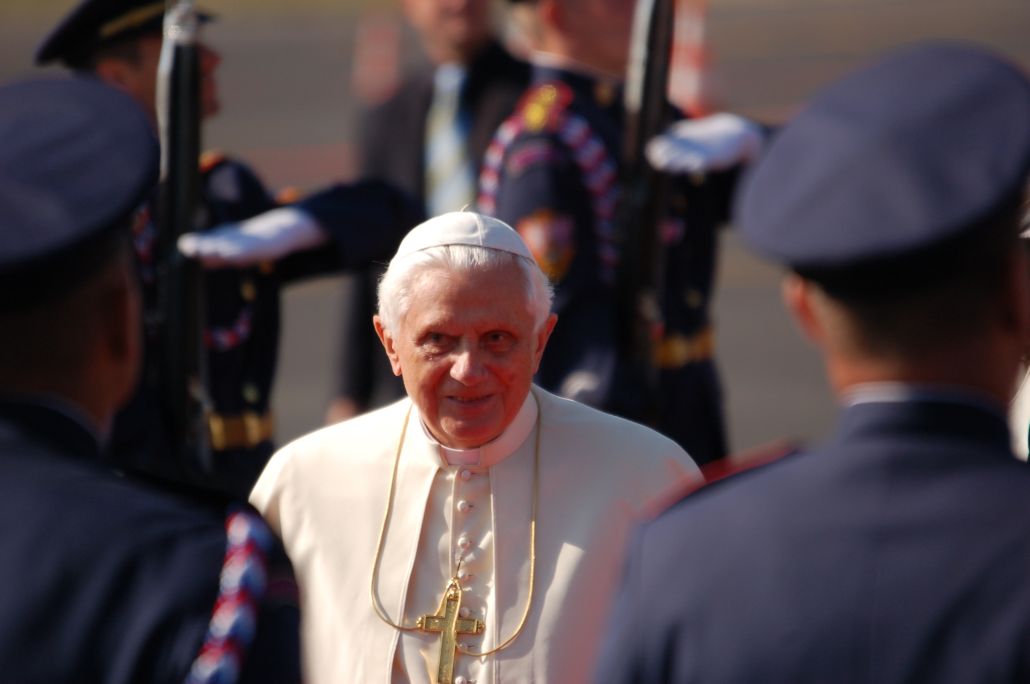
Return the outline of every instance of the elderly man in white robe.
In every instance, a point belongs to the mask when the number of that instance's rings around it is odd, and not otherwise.
[[[401,244],[380,285],[376,329],[395,372],[402,377],[408,397],[383,409],[316,431],[284,447],[271,460],[250,498],[280,535],[293,562],[301,590],[306,677],[308,682],[429,682],[463,684],[505,682],[579,682],[588,680],[617,581],[628,528],[657,501],[701,478],[694,463],[674,442],[647,428],[555,396],[531,384],[555,321],[549,284],[518,234],[500,221],[469,211],[441,215],[414,228]]]

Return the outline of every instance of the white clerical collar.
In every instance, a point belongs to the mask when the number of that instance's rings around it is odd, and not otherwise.
[[[467,449],[456,449],[440,445],[431,434],[420,417],[419,421],[427,441],[436,448],[444,463],[451,466],[459,465],[470,466],[490,467],[502,461],[516,451],[530,435],[535,425],[539,409],[531,390],[527,395],[522,406],[513,421],[497,438],[479,447]]]

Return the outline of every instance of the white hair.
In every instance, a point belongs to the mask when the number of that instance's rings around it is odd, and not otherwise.
[[[546,276],[534,261],[510,252],[469,245],[446,245],[428,248],[393,260],[380,280],[378,287],[378,314],[383,327],[390,332],[396,333],[399,325],[410,307],[412,295],[422,273],[435,268],[462,273],[484,272],[513,263],[519,267],[522,277],[527,309],[533,318],[535,330],[542,325],[551,312],[553,289]]]

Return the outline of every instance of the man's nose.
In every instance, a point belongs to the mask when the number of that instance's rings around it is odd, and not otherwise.
[[[456,380],[467,385],[477,382],[486,376],[486,370],[481,358],[482,352],[473,346],[466,346],[456,352],[450,375]]]

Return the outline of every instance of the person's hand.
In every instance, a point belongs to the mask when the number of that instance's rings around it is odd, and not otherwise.
[[[760,155],[764,142],[764,134],[758,125],[740,116],[727,113],[721,113],[696,119],[684,120],[674,123],[664,132],[654,137],[646,146],[646,156],[654,168],[660,171],[679,174],[695,174],[727,170],[735,166],[753,161]]]
[[[273,261],[295,252],[319,246],[329,241],[330,237],[309,214],[292,207],[283,207],[272,210],[238,223],[228,223],[204,232],[184,233],[178,240],[178,250],[186,256],[197,259],[207,268],[248,267],[264,262]]]

